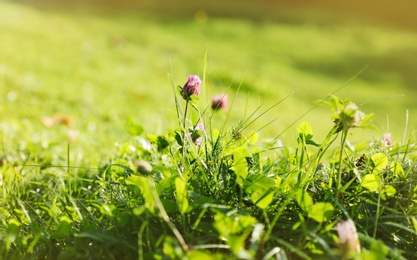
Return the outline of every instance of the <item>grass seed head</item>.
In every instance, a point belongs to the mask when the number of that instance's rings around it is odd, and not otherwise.
[[[138,173],[145,175],[150,175],[148,174],[152,173],[153,168],[151,164],[148,161],[144,160],[139,160],[135,162],[135,167]]]

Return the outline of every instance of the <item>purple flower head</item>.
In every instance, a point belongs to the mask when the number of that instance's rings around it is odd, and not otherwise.
[[[188,80],[185,84],[181,91],[181,93],[182,97],[186,100],[190,100],[190,97],[193,95],[199,96],[200,92],[200,86],[202,83],[202,82],[198,76],[194,75],[190,75],[188,78]]]
[[[215,110],[226,109],[228,105],[228,96],[225,94],[219,94],[221,95],[217,95],[212,98],[212,109]]]

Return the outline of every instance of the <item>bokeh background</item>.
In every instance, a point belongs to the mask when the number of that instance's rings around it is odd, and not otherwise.
[[[203,87],[200,103],[202,109],[209,106],[211,95],[227,93],[231,102],[230,113],[220,112],[213,116],[213,126],[221,128],[225,120],[231,126],[255,112],[254,117],[289,95],[287,99],[258,119],[250,126],[250,130],[258,130],[263,139],[279,136],[287,145],[295,142],[297,122],[310,121],[319,142],[331,128],[330,109],[323,107],[314,108],[313,101],[325,98],[336,90],[338,97],[352,99],[366,113],[375,112],[374,122],[379,131],[356,131],[349,139],[380,138],[384,132],[392,132],[394,140],[401,141],[405,130],[411,134],[416,123],[417,61],[417,2],[411,0],[389,1],[265,1],[234,0],[226,1],[167,1],[135,1],[131,0],[113,1],[96,0],[82,1],[47,1],[21,0],[17,1],[0,1],[0,80],[2,136],[25,145],[44,143],[48,149],[69,133],[77,133],[78,142],[73,147],[102,153],[113,150],[114,143],[130,138],[125,129],[125,123],[128,117],[143,125],[147,133],[165,133],[166,129],[178,127],[172,85],[183,85],[189,73],[202,76],[206,69],[206,83]],[[348,81],[364,68],[363,72],[345,86]]]

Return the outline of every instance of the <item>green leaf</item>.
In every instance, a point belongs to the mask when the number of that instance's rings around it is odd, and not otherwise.
[[[369,252],[373,255],[374,259],[388,259],[385,257],[389,254],[389,250],[387,246],[380,240],[373,240],[371,243]],[[365,257],[361,259],[369,259],[369,257],[365,256]]]
[[[385,192],[388,197],[392,196],[396,194],[396,190],[393,186],[389,185],[387,185],[383,188],[385,188]]]
[[[147,134],[146,137],[150,143],[156,146],[158,150],[158,152],[163,152],[169,145],[169,141],[168,137],[161,135],[157,135]],[[178,144],[182,146],[182,142],[181,133],[182,133],[180,130],[180,133],[176,132],[173,133],[173,135]]]
[[[49,217],[53,218],[57,215],[56,214],[51,207],[43,206],[44,205],[40,206],[39,205],[39,209],[43,211],[48,214]]]
[[[101,214],[106,215],[111,217],[113,216],[113,212],[116,208],[117,207],[111,204],[100,204],[94,203],[93,205],[97,208],[99,209]]]
[[[273,200],[274,196],[274,191],[272,190],[268,190],[270,191],[260,192],[253,192],[251,195],[251,199],[255,204],[258,207],[262,209],[266,209],[270,204]]]
[[[299,135],[299,137],[303,139],[304,140],[310,140],[313,136],[313,132],[310,124],[306,121],[304,121],[298,126],[297,131]]]
[[[185,259],[184,254],[184,252],[181,247],[178,241],[173,238],[169,236],[165,236],[163,244],[163,249],[162,249],[164,256],[168,259]],[[155,258],[158,259],[166,259],[164,258]]]
[[[254,156],[255,154],[260,155],[261,153],[261,149],[258,147],[253,147],[251,151]]]
[[[176,199],[180,213],[183,214],[187,211],[189,204],[187,196],[187,192],[186,183],[182,178],[178,177],[175,179],[176,195],[177,195]]]
[[[18,216],[19,220],[24,224],[29,224],[31,221],[31,219],[29,215],[28,214],[26,208],[25,210],[17,209],[17,208],[13,210],[16,216]]]
[[[320,223],[330,218],[332,215],[334,211],[334,208],[332,204],[325,202],[320,202],[315,204],[309,209],[308,214],[309,217]]]
[[[111,164],[110,167],[111,167],[115,166],[124,170],[125,171],[117,171],[116,169],[116,171],[119,176],[127,176],[125,175],[129,176],[135,173],[133,170],[126,166],[122,164],[118,163],[113,163],[115,164]],[[123,162],[122,162],[120,163],[125,163]],[[118,170],[120,170],[119,168]]]
[[[131,148],[130,144],[126,142],[124,143],[122,143],[119,147],[119,156],[121,156],[121,157],[128,154],[131,150],[130,148]]]
[[[317,100],[312,102],[314,103],[312,104],[319,105],[324,105],[330,107],[332,106],[331,102],[326,100]]]
[[[5,240],[6,251],[9,251],[10,249],[11,244],[14,243],[19,233],[21,224],[20,223],[17,219],[13,218],[7,222],[7,226]]]
[[[243,186],[246,192],[251,195],[251,199],[256,206],[263,209],[267,208],[273,199],[274,193],[273,189],[276,185],[274,180],[264,175],[260,174],[256,174],[248,177],[244,182]]]
[[[20,223],[17,219],[13,218],[9,220],[7,224],[7,232],[6,230],[7,235],[15,237],[16,236],[17,236],[20,230],[21,223],[20,225]],[[14,242],[14,239],[13,240]]]
[[[370,191],[377,191],[380,186],[380,180],[379,176],[378,176],[374,174],[368,174],[364,176],[361,183],[361,186],[369,190]]]
[[[358,152],[364,151],[370,148],[370,143],[367,139],[366,141],[363,141],[355,144],[355,151]]]
[[[157,189],[158,195],[162,195],[165,192],[170,192],[171,189],[173,189],[175,181],[175,180],[177,177],[178,176],[173,176],[161,180],[158,184]]]
[[[276,175],[274,179],[275,185],[275,187],[278,188],[280,187],[283,180],[281,177],[277,176]]]
[[[417,232],[417,221],[415,217],[411,217],[411,218],[413,225],[415,231]]]
[[[248,173],[248,168],[246,158],[249,153],[246,149],[242,147],[238,147],[233,153],[234,159],[234,163],[233,167],[234,171],[237,176],[236,182],[240,185],[242,185]]]
[[[177,131],[176,130],[175,135],[174,137],[177,142],[180,146],[183,146],[183,140],[184,132],[182,131]],[[156,141],[155,142],[158,140],[156,139],[155,139]]]
[[[386,167],[388,163],[388,159],[386,155],[382,153],[377,153],[372,156],[371,159],[374,165],[374,173],[379,173],[383,171]]]
[[[247,138],[246,141],[249,145],[255,144],[258,141],[259,137],[258,133],[256,132],[251,132]]]
[[[217,129],[213,129],[212,132],[212,139],[214,143],[217,141],[220,135],[220,131]]]
[[[399,177],[401,178],[405,178],[405,175],[404,170],[401,164],[397,162],[392,162],[390,165],[390,169],[393,173],[394,175]]]
[[[103,232],[96,230],[89,230],[78,233],[77,233],[73,236],[80,238],[87,238],[95,240],[105,244],[115,244],[120,243],[120,238],[115,236],[114,234]]]
[[[161,135],[157,137],[157,149],[159,152],[163,152],[169,145],[169,141],[168,141],[167,137]]]
[[[216,259],[211,252],[207,251],[208,252],[201,250],[195,250],[195,249],[187,252],[187,258],[190,259],[208,260],[214,260]]]
[[[214,218],[214,226],[219,233],[223,236],[227,238],[232,234],[236,234],[248,229],[252,229],[252,226],[258,221],[254,217],[247,215],[243,215],[238,213],[234,213],[229,215],[219,211],[216,214]]]
[[[71,232],[72,220],[67,216],[62,216],[59,221],[59,224],[56,233],[53,235],[56,237],[63,237],[68,236]]]
[[[142,134],[144,130],[144,128],[139,124],[135,123],[133,119],[132,118],[128,118],[125,124],[125,127],[128,132],[133,136],[138,136]]]
[[[153,182],[151,181],[147,178],[139,176],[133,175],[126,179],[126,184],[129,185],[133,185],[139,188],[143,197],[145,201],[145,206],[151,213],[155,213],[155,200],[152,194],[151,187],[152,186],[154,186]]]
[[[245,233],[247,234],[241,235],[230,235],[227,240],[227,243],[230,247],[230,249],[234,254],[240,256],[237,258],[244,259],[249,259],[250,256],[244,248],[245,248],[245,244],[247,237],[249,234],[249,232]],[[242,256],[243,254],[243,257],[239,257]]]
[[[255,174],[250,176],[245,180],[245,181],[243,186],[246,192],[251,193],[255,192],[256,191],[260,192],[267,191],[270,189],[275,187],[275,181],[272,179],[262,174]]]
[[[301,189],[302,190],[298,190],[296,194],[295,193],[297,203],[303,211],[308,212],[313,206],[313,201],[311,197],[306,191]]]
[[[308,139],[307,141],[306,139],[306,144],[311,145],[318,147],[322,146],[321,145],[316,143],[316,142],[310,139]]]
[[[371,121],[374,115],[374,113],[369,113],[371,114],[367,114],[364,118],[360,120],[359,125],[359,127],[364,128],[377,128],[371,124]]]
[[[179,209],[178,204],[177,202],[171,199],[160,198],[162,205],[166,212],[169,214],[173,213],[178,214]]]
[[[233,154],[235,152],[236,148],[236,146],[234,145],[229,145],[231,146],[227,146],[224,150],[223,152],[224,156],[228,156]]]

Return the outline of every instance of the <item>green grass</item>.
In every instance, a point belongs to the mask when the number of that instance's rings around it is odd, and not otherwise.
[[[43,11],[25,6],[2,3],[1,18],[2,39],[0,52],[2,63],[1,78],[4,86],[2,90],[3,104],[2,113],[14,120],[29,119],[40,132],[39,117],[44,115],[63,114],[73,118],[74,127],[95,137],[106,136],[108,143],[93,137],[91,146],[104,146],[119,140],[126,118],[131,116],[140,121],[146,121],[146,128],[150,131],[168,128],[174,126],[170,81],[170,57],[176,84],[183,84],[183,80],[189,73],[202,74],[203,53],[208,49],[208,71],[203,100],[207,99],[213,94],[225,91],[234,94],[240,85],[241,89],[231,114],[231,122],[242,119],[245,110],[252,111],[261,104],[269,106],[290,93],[294,92],[289,100],[260,119],[258,125],[264,125],[274,119],[279,119],[261,132],[264,137],[275,136],[311,107],[312,101],[322,98],[337,89],[365,66],[370,66],[356,79],[337,94],[354,100],[370,112],[377,112],[375,123],[383,132],[390,131],[398,138],[403,132],[406,108],[413,115],[417,112],[414,100],[416,78],[414,58],[416,51],[417,36],[413,33],[396,29],[341,23],[332,24],[268,23],[254,23],[246,20],[209,18],[206,24],[197,24],[190,14],[179,20],[161,20],[145,15],[94,15],[80,11]],[[318,109],[306,117],[314,126],[320,126],[327,111]],[[8,94],[18,96],[13,102],[7,101]],[[96,125],[96,130],[88,133],[88,126]]]
[[[238,18],[210,17],[201,25],[187,12],[180,18],[118,12],[114,14],[68,9],[42,9],[0,1],[0,50],[1,180],[1,257],[6,258],[85,258],[190,257],[261,257],[279,250],[278,259],[339,257],[336,223],[346,219],[354,219],[361,241],[362,257],[410,258],[416,250],[416,223],[415,191],[416,187],[414,115],[417,111],[415,98],[417,35],[410,31],[351,22],[303,23],[298,13],[284,23]],[[188,126],[200,119],[206,124],[207,133],[202,149],[181,140],[188,128],[182,128],[182,111],[178,119],[172,83],[183,86],[189,74],[207,75],[199,102],[190,112]],[[337,96],[353,100],[366,113],[376,112],[372,122],[381,130],[334,128],[328,107],[315,107],[313,100],[323,99],[337,90]],[[209,119],[210,96],[227,91],[231,102],[230,113],[221,110]],[[135,163],[139,159],[146,160],[154,166],[151,173],[137,173]],[[45,117],[63,116],[65,121],[48,128],[43,122]],[[278,136],[286,146],[282,149],[269,150],[268,141]],[[380,139],[385,132],[392,132],[394,146],[385,146]],[[79,132],[78,138],[69,144],[68,133]],[[340,88],[367,65],[366,69],[345,87]],[[289,95],[289,97],[258,118],[261,113]],[[340,142],[346,136],[349,143]]]

